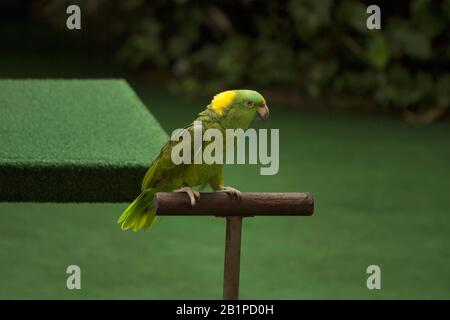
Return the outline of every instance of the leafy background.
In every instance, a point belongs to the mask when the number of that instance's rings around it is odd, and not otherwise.
[[[150,77],[165,80],[172,89],[187,92],[216,92],[218,88],[249,86],[266,88],[274,96],[296,105],[315,105],[319,102],[340,106],[401,111],[407,120],[429,122],[446,114],[450,104],[450,27],[450,0],[435,1],[427,0],[401,1],[380,4],[382,30],[370,30],[366,28],[367,8],[373,1],[296,0],[284,1],[269,0],[211,1],[204,2],[185,0],[83,0],[77,1],[39,0],[32,2],[31,10],[34,16],[48,22],[57,28],[65,28],[66,13],[65,8],[70,4],[78,3],[82,8],[83,30],[88,30],[97,40],[110,45],[116,58],[130,68],[139,70]]]

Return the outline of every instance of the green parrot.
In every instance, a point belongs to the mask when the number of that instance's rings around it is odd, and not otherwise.
[[[155,213],[152,205],[154,194],[162,191],[185,192],[189,197],[193,207],[200,195],[197,191],[192,190],[191,187],[209,185],[217,192],[226,192],[240,199],[241,193],[234,188],[224,186],[223,164],[174,164],[171,157],[172,148],[180,142],[169,140],[162,148],[158,156],[154,159],[143,180],[141,188],[142,192],[125,210],[119,218],[118,222],[123,230],[131,229],[135,231],[146,229],[155,222]],[[205,110],[199,113],[196,121],[201,121],[203,130],[212,128],[220,130],[225,137],[225,129],[247,129],[255,116],[265,120],[269,114],[269,110],[262,95],[252,90],[228,90],[215,95]],[[194,122],[184,128],[193,136]],[[211,141],[203,142],[203,149]]]

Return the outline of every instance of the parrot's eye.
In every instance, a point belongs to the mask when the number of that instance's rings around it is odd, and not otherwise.
[[[253,107],[254,103],[251,101],[246,101],[245,104],[246,107],[251,108]]]

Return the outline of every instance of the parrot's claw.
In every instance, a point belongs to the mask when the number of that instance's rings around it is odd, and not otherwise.
[[[192,190],[190,187],[186,186],[183,187],[172,191],[175,192],[185,192],[189,196],[191,205],[192,207],[195,206],[196,202],[196,200],[200,198],[200,193],[197,191]]]
[[[217,192],[223,192],[231,195],[236,197],[239,200],[243,199],[242,198],[242,192],[232,187],[224,187],[220,190],[216,191]]]

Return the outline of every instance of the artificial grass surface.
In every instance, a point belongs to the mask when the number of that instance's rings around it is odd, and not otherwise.
[[[139,184],[153,157],[157,154],[167,138],[166,134],[124,80],[0,80],[0,201],[71,202],[116,202],[132,200],[139,192]]]
[[[259,127],[280,128],[280,170],[277,176],[259,176],[259,166],[229,166],[226,170],[226,184],[247,191],[312,191],[315,198],[316,210],[312,217],[268,217],[246,218],[243,228],[241,276],[241,299],[363,298],[368,299],[450,298],[450,200],[449,141],[450,129],[447,123],[437,123],[430,126],[413,126],[382,116],[325,110],[295,110],[272,105],[271,116],[270,121],[257,123]],[[0,298],[46,298],[213,299],[221,298],[225,223],[222,219],[209,217],[166,217],[160,225],[145,233],[122,232],[115,221],[127,204],[64,205],[0,204]],[[138,90],[152,112],[168,132],[189,122],[204,105],[205,101],[190,101],[165,94],[151,92],[143,84]],[[82,291],[66,290],[66,266],[76,264],[82,268]],[[382,289],[371,291],[366,288],[366,267],[372,264],[381,266]]]

